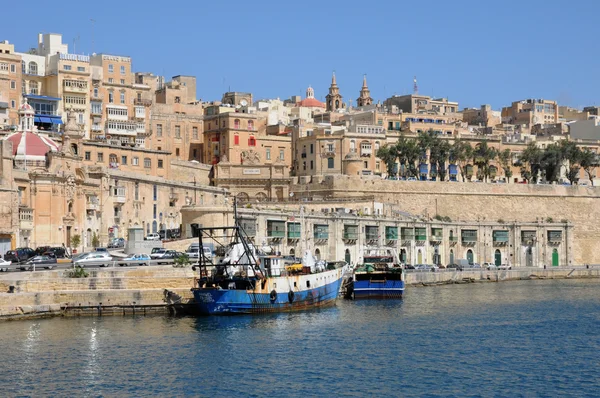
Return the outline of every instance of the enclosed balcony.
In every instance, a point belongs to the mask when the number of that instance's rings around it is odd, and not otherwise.
[[[66,92],[86,94],[89,90],[87,82],[83,80],[75,80],[65,79],[63,82],[63,91]]]
[[[285,237],[285,221],[271,220],[267,220],[267,238],[279,240]]]
[[[145,107],[141,106],[136,106],[134,107],[135,111],[135,118],[140,119],[144,119],[146,116]]]
[[[346,244],[353,243],[358,239],[358,226],[356,225],[344,225],[344,229],[342,238]]]
[[[313,235],[315,242],[323,242],[328,240],[328,235],[329,237],[328,230],[328,225],[315,225],[314,228],[314,233]]]
[[[21,207],[19,209],[19,225],[20,229],[26,229],[28,230],[33,229],[33,208]]]

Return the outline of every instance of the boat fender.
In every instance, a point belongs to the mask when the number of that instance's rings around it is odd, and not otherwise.
[[[294,293],[291,289],[288,294],[288,299],[290,303],[293,303],[294,299]]]
[[[277,296],[277,292],[273,289],[270,293],[270,299],[273,303],[276,300]]]

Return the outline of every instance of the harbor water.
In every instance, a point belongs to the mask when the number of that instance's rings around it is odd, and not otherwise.
[[[403,301],[339,301],[335,307],[302,313],[225,317],[143,317],[57,318],[0,323],[0,351],[2,355],[0,378],[0,395],[4,397],[23,396],[299,396],[598,396],[600,389],[600,280],[537,280],[406,289]]]

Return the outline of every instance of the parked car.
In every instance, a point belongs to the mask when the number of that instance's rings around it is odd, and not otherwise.
[[[488,270],[496,270],[499,268],[493,263],[484,263],[482,267]]]
[[[54,253],[55,258],[66,258],[67,254],[66,250],[64,247],[60,247],[56,246],[58,247],[53,247],[49,248],[46,252],[50,252]]]
[[[150,255],[151,259],[157,259],[161,258],[166,254],[168,250],[163,248],[153,248],[153,249]]]
[[[35,256],[31,258],[26,262],[21,264],[19,268],[24,271],[30,271],[36,268],[41,268],[50,269],[54,268],[57,262],[56,258],[48,256],[42,255],[38,255],[40,256]]]
[[[404,267],[406,269],[414,270],[415,268],[415,266],[410,264],[405,264]]]
[[[162,257],[158,258],[157,259],[157,265],[166,264],[169,262],[162,262],[160,261],[167,260],[174,260],[174,259],[179,257],[185,255],[184,253],[178,252],[174,250],[167,250],[167,251]]]
[[[37,247],[35,250],[36,255],[42,255],[46,252],[50,250],[51,247],[49,246],[39,246],[41,247]]]
[[[124,261],[123,263],[119,263],[120,266],[139,265],[140,266],[148,266],[151,259],[149,255],[145,254],[135,254],[131,256],[126,258],[120,261]]]
[[[456,269],[458,271],[463,271],[463,267],[461,265],[457,264],[450,264],[445,268],[450,269]]]
[[[13,263],[20,263],[25,262],[36,255],[35,251],[28,247],[18,248],[14,250],[8,250],[4,256],[4,260],[9,261]]]
[[[12,263],[11,261],[7,261],[2,259],[0,259],[0,272],[7,272]]]
[[[151,233],[146,236],[145,240],[152,241],[156,241],[161,240],[160,237],[161,236],[157,233]]]
[[[104,253],[108,253],[108,249],[103,247],[97,247],[96,249],[95,247],[95,252]]]
[[[510,270],[513,268],[510,265],[506,264],[500,264],[502,265],[498,266],[498,269],[506,270]]]
[[[192,243],[188,248],[186,252],[190,259],[199,259],[199,243]],[[209,260],[213,256],[211,248],[207,246],[203,246],[203,251],[204,257],[208,258]]]
[[[108,244],[108,248],[124,248],[125,244],[125,239],[123,238],[115,238]]]
[[[97,265],[101,267],[109,266],[112,262],[112,258],[109,253],[105,252],[92,252],[84,255],[78,258],[74,262],[74,266],[79,266],[83,268],[88,265]]]

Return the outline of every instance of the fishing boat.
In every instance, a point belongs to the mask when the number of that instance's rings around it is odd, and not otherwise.
[[[357,299],[378,298],[402,298],[405,287],[405,278],[404,269],[395,254],[390,249],[383,249],[381,250],[372,250],[364,254],[362,264],[356,266],[351,279],[346,285],[345,292],[345,297]]]
[[[234,214],[235,226],[225,227],[199,228],[199,246],[203,247],[209,238],[225,253],[221,260],[200,253],[199,264],[192,268],[199,270],[199,277],[195,278],[195,287],[191,289],[200,313],[208,315],[251,314],[300,311],[334,304],[339,293],[343,275],[348,265],[342,262],[333,262],[329,263],[316,261],[310,252],[306,251],[301,263],[287,264],[279,254],[263,254],[251,243],[238,221],[236,207],[234,201]]]

